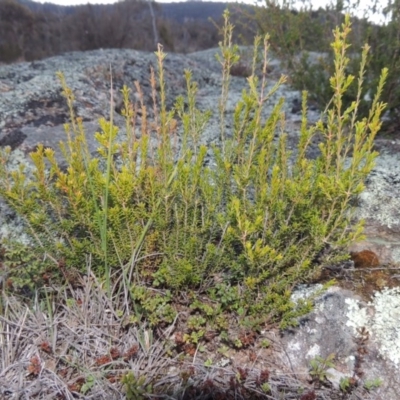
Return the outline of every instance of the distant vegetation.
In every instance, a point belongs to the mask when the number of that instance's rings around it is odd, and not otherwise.
[[[400,0],[392,0],[375,4],[372,0],[364,18],[355,18],[360,6],[358,0],[332,0],[331,4],[316,11],[311,10],[310,1],[305,1],[301,9],[293,12],[295,0],[265,0],[265,7],[256,9],[255,18],[260,32],[270,34],[271,47],[284,62],[290,72],[291,82],[296,89],[309,91],[311,99],[318,105],[327,104],[335,93],[331,83],[327,78],[334,72],[334,57],[331,45],[332,31],[334,27],[343,23],[345,13],[351,13],[352,29],[348,49],[349,62],[345,71],[357,77],[360,66],[360,50],[367,42],[370,47],[367,63],[368,71],[363,77],[363,91],[360,95],[359,111],[362,116],[367,117],[381,72],[385,66],[390,70],[382,97],[387,104],[382,132],[397,134],[400,123],[400,88],[399,84],[400,68]],[[357,98],[357,85],[355,81],[349,88],[342,100],[344,107],[350,106]],[[385,17],[385,24],[378,25],[371,22],[377,15]]]
[[[327,78],[333,73],[334,65],[330,46],[333,28],[342,23],[346,12],[353,13],[349,53],[351,60],[347,68],[350,73],[357,76],[360,60],[358,55],[362,46],[367,42],[371,45],[368,69],[360,104],[362,114],[366,115],[383,67],[389,66],[389,75],[383,98],[388,104],[385,126],[385,131],[396,131],[400,121],[400,93],[398,82],[400,74],[400,0],[391,1],[384,10],[388,24],[381,26],[374,25],[368,18],[354,18],[357,5],[355,0],[334,1],[323,9],[312,10],[309,2],[305,1],[301,9],[294,7],[295,0],[265,0],[262,6],[256,6],[225,3],[191,1],[184,3],[159,4],[154,2],[127,0],[108,5],[58,6],[50,3],[42,4],[27,0],[0,0],[0,62],[32,61],[67,52],[92,50],[102,48],[129,48],[148,51],[155,51],[159,42],[166,52],[187,53],[217,47],[221,38],[222,12],[227,7],[231,7],[231,20],[235,26],[234,42],[240,44],[251,44],[256,33],[269,33],[271,48],[284,62],[289,72],[291,82],[296,89],[310,91],[310,100],[318,104],[327,104],[332,97],[333,91]],[[356,86],[352,84],[343,100],[347,107],[356,98]],[[369,16],[378,11],[371,7]]]
[[[82,51],[103,48],[131,48],[139,50],[152,51],[156,50],[158,41],[164,45],[164,51],[185,53],[217,47],[221,37],[222,13],[228,6],[231,10],[231,19],[235,26],[234,41],[243,44],[252,44],[255,34],[267,29],[272,35],[272,45],[275,50],[277,45],[283,51],[289,43],[291,49],[305,48],[320,51],[328,45],[332,38],[332,31],[338,22],[343,18],[343,14],[321,9],[307,13],[308,17],[307,23],[301,25],[302,44],[298,42],[298,32],[292,31],[294,26],[298,30],[298,19],[305,20],[303,15],[284,6],[276,6],[274,2],[266,1],[267,8],[263,7],[222,2],[211,2],[193,1],[178,3],[152,3],[156,31],[154,31],[152,15],[148,1],[138,0],[126,0],[111,4],[91,4],[75,6],[61,6],[49,3],[42,4],[29,0],[0,0],[0,62],[31,61],[71,51]],[[283,32],[285,36],[283,44],[280,37]],[[296,26],[291,23],[296,21]],[[285,26],[280,26],[281,21]]]
[[[210,19],[220,24],[223,10],[227,7],[227,3],[201,2],[192,2],[176,4],[162,4],[152,3],[156,33],[153,28],[153,22],[149,5],[146,1],[127,0],[109,5],[58,6],[53,4],[41,4],[26,0],[0,0],[0,62],[31,61],[70,51],[82,51],[103,48],[130,48],[149,51],[156,50],[156,42],[162,43],[166,51],[186,53],[218,46],[220,37],[217,27]],[[243,29],[236,34],[247,36]],[[248,40],[252,42],[252,35],[247,34]]]

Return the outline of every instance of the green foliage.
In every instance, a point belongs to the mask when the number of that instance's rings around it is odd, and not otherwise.
[[[364,32],[363,38],[368,39],[373,52],[373,57],[371,57],[368,65],[369,71],[369,77],[368,84],[366,88],[366,92],[374,93],[374,86],[378,80],[378,73],[385,67],[389,68],[389,72],[386,84],[382,94],[382,99],[387,103],[388,119],[384,127],[388,131],[397,130],[400,122],[400,91],[398,82],[398,78],[400,74],[400,58],[399,60],[400,44],[399,38],[400,32],[400,4],[398,0],[389,3],[386,9],[386,13],[391,17],[387,24],[378,26],[369,26]]]
[[[261,390],[265,393],[270,393],[271,391],[271,387],[269,383],[266,382],[261,385]]]
[[[184,343],[185,342],[189,344],[198,344],[203,337],[204,337],[205,331],[204,329],[197,329],[193,330],[189,330],[189,333],[185,333],[183,336]]]
[[[46,279],[46,275],[47,269],[51,269],[52,266],[49,260],[43,260],[36,252],[34,247],[26,245],[16,241],[7,240],[3,240],[2,246],[5,250],[3,265],[6,271],[7,280],[8,286],[13,288],[16,291],[21,291],[24,293],[33,293],[35,288],[45,285]]]
[[[213,363],[212,359],[208,358],[204,363],[204,366],[207,367],[212,367]]]
[[[375,379],[366,380],[364,384],[364,388],[369,391],[372,390],[379,388],[382,385],[383,381],[379,378],[373,378]]]
[[[359,50],[367,41],[370,45],[372,55],[367,59],[368,73],[365,77],[361,94],[358,98],[358,88],[355,80],[343,94],[344,107],[350,107],[353,101],[358,101],[358,114],[367,118],[383,68],[388,68],[387,83],[383,89],[381,97],[387,105],[387,116],[384,129],[391,131],[400,124],[400,113],[398,76],[400,72],[400,63],[398,55],[400,50],[399,34],[400,30],[399,17],[399,1],[389,2],[385,8],[382,4],[387,23],[378,25],[373,22],[373,17],[377,17],[381,11],[372,4],[368,11],[368,17],[360,18],[355,16],[358,2],[331,2],[323,8],[313,11],[311,1],[302,2],[300,9],[294,0],[273,1],[265,0],[265,7],[257,9],[253,17],[256,21],[259,31],[270,34],[270,43],[275,53],[290,72],[290,82],[297,90],[307,90],[311,101],[315,104],[324,105],[328,103],[334,92],[327,78],[335,72],[335,58],[330,51],[331,31],[345,20],[344,12],[351,13],[353,30],[348,36],[349,47],[347,51],[349,58],[345,72],[357,76],[359,72],[360,59]]]
[[[264,33],[268,32],[273,50],[280,55],[290,63],[294,61],[294,57],[300,50],[311,51],[322,51],[326,50],[326,38],[341,21],[337,19],[332,20],[331,18],[321,15],[317,12],[311,12],[311,3],[303,2],[301,8],[294,11],[294,2],[290,0],[274,1],[276,0],[265,0],[265,7],[256,9],[255,16],[258,28]]]
[[[82,385],[81,389],[81,393],[85,395],[86,394],[90,391],[90,390],[95,384],[95,379],[93,376],[89,375],[86,379],[86,382]]]
[[[334,368],[334,364],[333,361],[336,355],[332,353],[326,358],[325,359],[319,356],[317,356],[312,360],[310,362],[310,372],[309,372],[313,379],[318,380],[316,381],[322,382],[328,378],[329,376],[329,372],[328,374],[327,369],[332,368]]]
[[[127,400],[139,400],[144,399],[147,397],[146,395],[152,394],[152,385],[147,383],[145,376],[136,377],[132,371],[122,378],[121,383],[125,385],[126,395]]]
[[[151,326],[155,326],[161,323],[171,324],[174,320],[176,316],[176,312],[171,304],[172,300],[171,292],[167,291],[159,294],[143,286],[132,286],[132,298],[137,302],[136,311],[137,313],[145,315],[148,322]]]
[[[270,347],[271,343],[267,339],[263,339],[260,344],[260,345],[262,348],[266,348]]]
[[[99,147],[96,155],[89,153],[82,120],[74,115],[73,94],[60,73],[61,84],[71,113],[71,123],[65,126],[67,139],[61,146],[67,168],[62,168],[53,151],[40,145],[31,155],[35,167],[34,176],[30,179],[22,168],[13,171],[6,168],[10,150],[2,151],[0,167],[0,193],[24,220],[36,247],[34,255],[53,264],[32,265],[38,276],[51,271],[53,280],[58,281],[60,260],[68,268],[84,269],[86,259],[90,255],[92,271],[119,295],[122,291],[129,298],[138,318],[142,316],[153,325],[171,323],[176,315],[173,303],[184,291],[193,293],[192,303],[200,295],[209,297],[210,302],[217,304],[216,313],[205,306],[194,305],[200,315],[191,318],[190,341],[197,342],[204,334],[204,327],[208,321],[222,331],[226,325],[225,313],[235,313],[243,326],[255,328],[264,321],[279,321],[282,328],[294,324],[296,317],[310,310],[311,301],[295,304],[290,299],[292,290],[297,284],[313,277],[323,264],[343,259],[343,252],[350,242],[361,237],[362,224],[353,224],[351,205],[363,189],[363,183],[374,164],[373,140],[381,125],[380,118],[385,105],[378,101],[388,72],[383,72],[368,118],[357,119],[368,47],[363,48],[357,100],[346,108],[342,99],[356,77],[347,74],[346,40],[350,31],[348,18],[335,32],[334,44],[335,70],[330,80],[333,95],[323,120],[310,127],[306,118],[307,93],[303,94],[303,116],[297,149],[293,152],[288,151],[282,100],[277,103],[265,122],[262,116],[263,107],[284,81],[284,76],[270,91],[266,89],[269,44],[266,36],[262,48],[262,71],[260,77],[255,73],[261,38],[256,38],[252,70],[247,89],[235,108],[233,136],[225,135],[225,106],[229,93],[230,69],[239,59],[238,48],[232,45],[232,28],[226,12],[220,61],[222,68],[222,91],[219,105],[221,146],[206,147],[199,143],[211,113],[197,110],[195,101],[197,86],[192,80],[190,71],[186,71],[187,99],[178,98],[172,110],[166,108],[166,87],[163,68],[164,53],[158,49],[158,93],[154,72],[151,77],[154,100],[154,121],[148,121],[141,90],[137,85],[141,110],[141,136],[137,140],[135,132],[135,107],[130,102],[130,90],[123,87],[125,132],[121,133],[111,120],[100,119],[100,130],[94,135]],[[308,146],[316,135],[322,138],[319,158],[307,159]],[[181,146],[176,146],[178,122],[182,125]],[[206,166],[206,153],[210,153],[217,167]],[[150,140],[151,134],[157,137],[155,146]]]
[[[351,386],[351,378],[349,377],[343,377],[345,378],[341,378],[340,381],[339,386],[341,391],[346,392],[348,391]]]

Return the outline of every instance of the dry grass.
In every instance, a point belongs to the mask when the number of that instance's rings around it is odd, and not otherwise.
[[[139,372],[141,376],[155,377],[166,367],[165,346],[159,341],[150,341],[151,335],[145,326],[127,325],[107,297],[104,290],[92,276],[85,280],[83,287],[75,288],[71,286],[55,289],[47,288],[45,293],[36,293],[36,297],[29,304],[14,296],[3,294],[2,314],[0,318],[0,383],[0,392],[6,398],[60,398],[64,399],[81,398],[111,399],[124,398],[119,378],[130,371]],[[85,383],[89,390],[82,396],[85,391]]]
[[[230,364],[224,367],[218,365],[206,366],[203,361],[211,356],[210,349],[194,356],[174,353],[174,331],[178,324],[177,320],[163,331],[159,329],[153,331],[144,323],[131,323],[130,316],[123,312],[124,300],[109,299],[103,286],[94,276],[88,267],[88,274],[81,281],[79,287],[68,286],[55,288],[47,288],[30,299],[23,299],[15,295],[7,294],[3,291],[0,318],[0,399],[119,399],[129,398],[198,399],[327,399],[344,398],[328,387],[314,388],[305,377],[296,376],[295,371],[283,373],[274,363],[278,359],[272,355],[266,359],[260,352],[250,367],[243,362],[245,353],[249,350],[235,351]],[[121,378],[130,372],[143,379],[138,386],[140,395],[128,398]],[[266,393],[262,390],[262,383],[268,383],[270,391]],[[348,399],[366,399],[354,393]],[[260,350],[254,347],[251,351],[255,353]]]

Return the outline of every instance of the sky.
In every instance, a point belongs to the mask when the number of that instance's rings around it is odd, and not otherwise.
[[[68,5],[85,4],[89,3],[93,4],[97,4],[102,3],[100,4],[114,3],[118,0],[34,0],[41,3],[47,2],[51,3],[63,5]],[[312,3],[318,4],[318,6],[323,6],[329,2],[329,0],[312,0]],[[258,1],[254,0],[239,0],[238,2],[241,3],[254,4]],[[158,0],[156,1],[161,3],[165,2],[169,3],[172,2],[179,2],[183,0]],[[219,1],[236,2],[236,0],[203,0],[206,1]],[[361,3],[364,3],[368,0],[362,0]]]
[[[94,4],[105,4],[114,3],[118,0],[33,0],[38,2],[43,3],[47,2],[62,5],[70,5],[85,4],[89,3]],[[357,14],[359,17],[363,17],[365,9],[373,2],[377,3],[382,8],[387,4],[388,0],[345,0],[344,3],[358,4],[357,9],[358,10]],[[326,4],[337,1],[335,0],[309,0],[313,4],[313,8],[324,7]],[[218,1],[235,2],[251,4],[256,4],[257,0],[203,0],[206,1]],[[372,18],[372,20],[377,23],[382,22],[382,18],[377,15]],[[179,2],[183,0],[158,0],[156,1],[161,3],[165,2]],[[263,3],[263,0],[258,0],[258,5]],[[302,3],[302,0],[297,0],[298,3]]]

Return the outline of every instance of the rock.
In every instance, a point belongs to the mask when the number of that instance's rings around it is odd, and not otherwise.
[[[57,71],[63,71],[67,83],[75,95],[75,112],[86,122],[96,123],[100,117],[108,117],[110,109],[110,69],[113,76],[114,101],[117,105],[121,97],[120,90],[124,84],[131,88],[136,80],[141,82],[145,96],[145,103],[151,109],[152,101],[149,89],[150,67],[156,68],[156,58],[153,54],[131,50],[100,50],[84,53],[76,52],[54,57],[38,62],[2,66],[0,70],[0,88],[7,86],[0,99],[0,145],[12,144],[15,148],[20,145],[21,138],[26,136],[28,147],[41,141],[45,136],[48,146],[57,147],[59,141],[65,138],[62,127],[69,119],[69,113],[66,101],[61,94],[61,86],[56,76]],[[189,58],[178,55],[169,55],[164,64],[166,79],[169,85],[167,104],[171,107],[176,96],[186,93],[186,85],[183,75],[183,69],[192,69],[194,78],[202,88],[205,84],[212,84],[217,80],[198,63]],[[117,112],[115,118],[121,120]]]
[[[352,292],[338,287],[333,287],[316,299],[314,311],[300,319],[298,328],[288,330],[283,333],[281,345],[284,350],[281,355],[282,364],[289,366],[300,376],[307,376],[310,366],[310,361],[318,356],[325,360],[330,354],[336,355],[333,361],[334,367],[325,369],[332,374],[327,378],[334,386],[338,386],[342,377],[355,378],[361,386],[378,378],[382,380],[381,386],[370,394],[372,399],[397,399],[400,388],[400,380],[398,372],[400,361],[400,328],[398,323],[400,316],[400,288],[388,289],[376,293],[372,301],[367,303]],[[292,294],[294,300],[311,294],[317,288],[313,285],[306,287],[302,286]]]
[[[398,264],[400,261],[400,172],[399,153],[392,150],[400,147],[400,138],[394,137],[390,139],[379,138],[377,141],[380,154],[376,161],[376,165],[369,177],[366,183],[366,190],[360,195],[356,217],[365,220],[365,227],[366,241],[352,246],[351,251],[360,251],[366,249],[376,253],[382,264]]]
[[[327,372],[327,377],[328,381],[332,383],[333,387],[337,390],[341,390],[340,389],[341,382],[347,378],[349,377],[345,374],[333,368],[328,368],[326,372]]]

